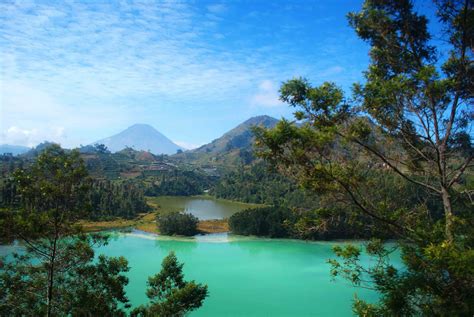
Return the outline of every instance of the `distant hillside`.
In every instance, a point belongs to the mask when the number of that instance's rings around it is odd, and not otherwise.
[[[94,144],[104,144],[112,152],[117,152],[127,147],[130,147],[139,151],[148,151],[154,154],[174,154],[179,150],[183,150],[183,148],[177,145],[150,125],[144,124],[136,124],[119,133],[110,137],[94,142]]]
[[[22,157],[26,158],[30,158],[30,159],[37,156],[44,150],[48,147],[54,144],[58,144],[58,143],[47,141],[43,141],[43,142],[34,147],[30,149],[26,152],[21,155]]]
[[[263,126],[269,128],[274,127],[278,121],[277,119],[266,115],[253,117],[240,124],[236,127],[229,131],[219,138],[214,140],[210,143],[191,151],[197,153],[221,153],[230,151],[234,149],[251,149],[254,141],[254,137],[251,128],[254,126]]]
[[[10,145],[6,144],[2,144],[1,146],[0,144],[0,154],[10,153],[13,155],[17,155],[22,154],[28,152],[31,148],[24,146]]]
[[[254,160],[253,151],[254,136],[251,128],[255,126],[263,126],[269,128],[274,127],[279,120],[265,115],[261,116],[252,117],[226,133],[219,138],[214,140],[210,143],[202,146],[196,149],[175,155],[171,158],[182,164],[187,164],[204,168],[212,174],[221,174],[217,171],[221,169],[227,170],[241,164],[248,164]]]

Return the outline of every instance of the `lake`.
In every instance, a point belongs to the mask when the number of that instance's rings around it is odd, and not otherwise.
[[[179,260],[184,263],[185,279],[208,284],[210,295],[200,309],[192,313],[191,316],[352,316],[351,303],[355,294],[364,299],[375,300],[378,296],[374,292],[353,287],[343,280],[332,281],[329,272],[329,266],[325,260],[334,257],[330,247],[344,242],[309,242],[280,239],[276,240],[255,238],[237,237],[225,234],[216,234],[187,239],[153,236],[136,231],[131,233],[113,233],[111,241],[108,245],[100,248],[96,252],[112,256],[125,255],[131,268],[127,274],[131,280],[126,290],[133,306],[148,302],[145,294],[147,277],[158,272],[163,258],[171,251],[175,251]]]
[[[162,196],[150,198],[152,202],[160,206],[160,209],[167,211],[182,211],[192,214],[201,220],[220,219],[228,218],[238,211],[249,208],[254,208],[259,205],[219,199],[209,196]]]
[[[332,246],[347,242],[307,242],[298,240],[253,238],[223,234],[213,234],[188,238],[157,236],[138,231],[128,233],[112,231],[110,244],[96,249],[96,255],[103,254],[110,256],[125,256],[129,262],[130,271],[126,273],[130,280],[125,290],[134,308],[149,301],[145,295],[147,278],[160,271],[162,259],[171,251],[175,251],[180,262],[184,263],[185,279],[208,284],[210,295],[199,310],[192,312],[192,316],[352,316],[351,304],[355,294],[359,297],[374,302],[378,297],[377,293],[365,289],[355,288],[342,279],[332,281],[327,260],[334,257]],[[239,210],[255,206],[204,197],[161,197],[152,200],[164,209],[182,210],[192,213],[201,219],[215,219],[228,217]],[[0,255],[10,254],[14,250],[18,250],[19,246],[0,246]],[[365,266],[370,264],[368,258],[361,257]]]

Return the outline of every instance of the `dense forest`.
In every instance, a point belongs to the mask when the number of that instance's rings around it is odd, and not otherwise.
[[[140,185],[144,187],[144,191],[147,196],[162,196],[166,195],[177,196],[187,196],[203,194],[207,190],[212,187],[215,182],[216,182],[215,177],[210,176],[198,171],[193,171],[174,169],[169,171],[164,171],[154,176],[147,177]]]
[[[91,182],[90,190],[85,199],[90,205],[91,211],[90,215],[91,219],[95,220],[99,219],[104,220],[108,218],[121,217],[129,219],[136,217],[137,214],[150,211],[150,207],[146,203],[143,191],[141,190],[131,182],[114,182],[106,180],[97,180]]]
[[[241,201],[251,203],[274,205],[278,205],[302,208],[314,208],[318,200],[316,195],[312,195],[298,186],[294,180],[284,176],[271,168],[268,164],[263,161],[259,160],[252,164],[238,168],[222,176],[216,184],[212,188],[210,192],[217,197],[221,198]]]
[[[273,205],[264,208],[250,209],[234,214],[229,220],[230,229],[235,233],[244,235],[271,236],[314,240],[337,239],[345,239],[354,238],[358,239],[376,237],[387,239],[396,237],[375,219],[367,215],[355,213],[357,206],[351,201],[342,195],[320,193],[317,201],[313,201],[310,207],[293,206],[283,199],[283,205]],[[425,191],[405,181],[389,170],[379,169],[366,175],[370,183],[370,188],[360,188],[359,192],[364,194],[375,205],[382,206],[387,210],[397,210],[402,213],[414,206],[425,206],[432,211],[432,217],[439,219],[442,215],[442,205],[440,201],[432,200]],[[461,199],[459,207],[467,211],[466,201]],[[398,214],[394,213],[392,218],[399,219]],[[274,230],[269,228],[280,228]]]
[[[146,203],[143,191],[132,183],[124,181],[116,182],[107,180],[87,179],[90,189],[83,198],[83,208],[91,211],[87,214],[87,218],[93,220],[105,220],[117,217],[121,217],[129,219],[136,217],[140,213],[144,213],[150,211],[150,207]],[[18,191],[13,175],[0,179],[0,208],[17,208],[21,206],[22,202],[22,196]]]
[[[96,169],[90,165],[86,165],[89,176],[83,180],[89,183],[90,189],[83,199],[84,204],[83,207],[89,209],[88,218],[94,220],[103,220],[116,217],[131,218],[135,217],[137,214],[147,212],[150,210],[146,203],[143,190],[139,188],[136,184],[128,180],[112,180],[102,177],[93,176]],[[2,174],[0,181],[0,208],[20,207],[22,196],[18,193],[14,175],[16,171],[25,169],[27,171],[35,162],[39,155],[50,146],[54,146],[50,143],[46,143],[39,146],[24,156],[14,156],[4,155],[0,156],[0,163]],[[103,155],[107,155],[106,149],[96,146],[102,150]]]

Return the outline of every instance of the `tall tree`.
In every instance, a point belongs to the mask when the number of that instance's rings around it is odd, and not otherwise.
[[[179,263],[174,252],[171,252],[168,256],[163,259],[161,272],[148,279],[148,286],[147,295],[152,302],[148,305],[139,307],[132,312],[132,316],[151,316],[174,317],[184,316],[185,314],[202,306],[203,302],[208,295],[207,285],[198,284],[193,281],[185,281],[184,276],[182,272],[183,264]]]
[[[384,153],[382,149],[356,133],[352,133],[352,140],[382,161],[403,178],[425,188],[442,199],[444,210],[446,239],[453,241],[454,214],[451,192],[469,166],[473,158],[470,130],[473,118],[472,101],[474,71],[472,61],[473,54],[474,18],[471,1],[463,1],[438,1],[438,15],[445,28],[451,49],[448,53],[449,58],[442,64],[441,73],[437,68],[439,61],[437,54],[446,52],[437,50],[429,41],[431,36],[427,30],[427,19],[413,12],[411,1],[367,1],[360,12],[349,14],[349,21],[359,36],[371,45],[371,65],[365,76],[367,81],[364,85],[355,85],[354,96],[362,110],[374,120],[385,135],[401,144],[404,149],[403,156]]]
[[[67,152],[55,144],[46,148],[28,169],[19,169],[14,174],[20,204],[18,208],[10,208],[6,213],[2,213],[2,225],[10,228],[11,238],[18,238],[25,244],[26,254],[16,255],[12,258],[0,261],[0,282],[2,290],[0,294],[0,312],[15,312],[19,315],[39,315],[54,316],[71,314],[82,306],[89,307],[89,312],[112,313],[119,313],[118,302],[124,303],[128,301],[122,288],[128,281],[121,273],[128,269],[126,260],[122,258],[100,258],[98,264],[91,264],[94,257],[92,245],[106,243],[106,237],[99,235],[84,235],[76,221],[85,216],[88,209],[84,204],[86,194],[89,188],[86,169],[77,151]],[[92,284],[96,283],[95,287],[84,287],[78,284],[79,281]],[[87,302],[78,302],[79,299],[95,299]],[[100,297],[94,296],[100,288],[102,293]]]
[[[439,21],[445,26],[443,45],[434,46],[427,28],[427,18],[413,11],[413,6],[410,0],[366,0],[360,12],[348,14],[350,23],[360,37],[371,45],[370,53],[371,63],[365,74],[365,83],[354,84],[353,99],[346,98],[343,91],[333,83],[324,83],[320,86],[312,87],[306,79],[298,78],[287,81],[280,89],[281,99],[296,108],[295,117],[299,125],[283,120],[272,130],[256,129],[257,145],[260,155],[300,181],[305,187],[320,193],[329,193],[338,199],[342,196],[356,206],[358,212],[370,217],[399,238],[406,270],[398,271],[387,262],[388,252],[379,241],[369,245],[367,251],[378,258],[378,266],[368,270],[358,264],[360,249],[353,247],[335,250],[345,263],[333,262],[333,274],[342,274],[358,285],[363,283],[363,271],[372,277],[373,287],[384,294],[379,306],[371,306],[359,301],[355,307],[360,314],[387,314],[404,315],[417,314],[436,315],[473,313],[474,304],[467,294],[474,292],[474,275],[470,264],[473,260],[472,204],[466,203],[464,175],[472,171],[472,124],[474,117],[472,105],[474,13],[470,1],[437,1]],[[389,174],[420,189],[424,194],[419,204],[407,209],[388,205],[372,195],[373,188],[380,183],[376,175],[382,173]],[[436,208],[438,200],[442,209]]]

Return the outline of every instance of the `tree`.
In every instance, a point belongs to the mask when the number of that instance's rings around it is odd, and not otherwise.
[[[305,187],[320,194],[329,194],[337,201],[345,200],[355,207],[354,211],[375,220],[385,230],[398,238],[406,268],[400,271],[390,265],[388,251],[378,240],[368,245],[366,251],[379,259],[377,266],[367,269],[359,264],[360,249],[352,246],[335,251],[345,262],[332,261],[334,275],[343,275],[356,284],[374,288],[383,294],[379,305],[370,305],[358,300],[354,308],[360,315],[456,315],[473,314],[474,303],[468,294],[474,293],[474,273],[472,269],[473,223],[472,206],[465,194],[464,175],[472,172],[473,151],[471,130],[474,117],[472,105],[473,79],[473,35],[474,15],[470,1],[437,1],[439,20],[445,27],[445,43],[438,47],[433,46],[425,17],[414,12],[411,0],[366,0],[360,12],[348,14],[350,23],[360,37],[371,45],[371,63],[365,74],[365,83],[354,84],[353,99],[346,98],[343,91],[332,82],[313,87],[306,79],[298,78],[287,81],[280,89],[281,99],[296,108],[295,117],[299,124],[283,120],[271,131],[259,127],[255,130],[259,155],[294,177]],[[381,184],[374,175],[383,173],[412,185],[422,194],[418,202],[410,207],[387,205],[387,197],[373,196],[374,184]],[[391,192],[392,198],[403,199],[402,195]],[[369,284],[364,283],[366,276],[372,277]],[[439,59],[447,54],[447,60]]]
[[[296,213],[292,212],[290,209],[282,207],[262,207],[260,208],[251,208],[240,211],[232,215],[229,219],[229,226],[232,232],[236,234],[246,235],[267,236],[276,238],[279,237],[290,237],[290,228],[297,217]]]
[[[123,288],[129,280],[121,273],[128,270],[127,261],[123,258],[113,258],[99,257],[99,261],[93,264],[94,254],[92,246],[106,243],[106,237],[102,235],[84,235],[77,221],[87,215],[88,206],[83,204],[89,187],[86,169],[77,151],[66,152],[57,145],[48,145],[28,169],[19,169],[13,174],[19,197],[19,207],[6,210],[1,217],[2,227],[9,228],[10,239],[21,239],[25,246],[25,253],[12,255],[12,258],[0,261],[0,312],[9,312],[18,315],[41,315],[52,316],[84,313],[91,314],[119,314],[123,311],[118,307],[118,303],[126,304],[128,300],[125,295]]]
[[[94,254],[89,241],[83,240],[69,245],[68,260],[56,261],[56,269],[54,273],[54,283],[51,300],[47,302],[44,295],[44,291],[48,282],[47,265],[44,261],[37,265],[32,265],[37,259],[30,253],[23,255],[14,255],[14,258],[0,261],[0,316],[39,316],[48,314],[48,303],[50,303],[50,316],[105,316],[109,315],[118,316],[126,316],[121,306],[128,307],[128,300],[125,294],[124,288],[129,279],[122,274],[128,270],[127,261],[122,257],[115,258],[111,257],[99,256],[97,261],[93,263]]]
[[[168,256],[163,259],[161,272],[148,279],[148,286],[147,295],[151,302],[149,305],[139,307],[132,312],[132,316],[160,316],[164,317],[171,316],[176,317],[183,316],[187,313],[201,307],[203,302],[208,295],[208,290],[206,285],[198,284],[193,281],[184,281],[184,276],[182,272],[183,264],[179,263],[174,252],[170,252]]]
[[[161,234],[168,235],[178,235],[191,236],[197,234],[197,225],[199,221],[198,218],[191,214],[186,213],[174,212],[168,212],[166,213],[159,213],[156,218],[158,228]]]
[[[93,145],[93,147],[94,151],[99,154],[109,154],[111,153],[109,149],[108,149],[106,145],[97,143]]]

